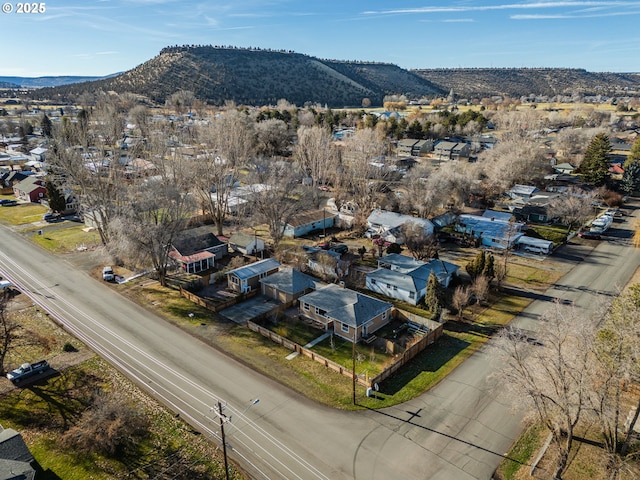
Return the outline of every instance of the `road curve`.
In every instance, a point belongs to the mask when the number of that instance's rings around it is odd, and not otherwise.
[[[65,260],[47,253],[3,226],[0,230],[0,273],[10,279],[68,330],[204,434],[219,442],[218,418],[211,410],[220,399],[225,405],[225,414],[233,418],[225,427],[230,456],[254,479],[355,479],[360,480],[407,479],[488,479],[521,430],[521,418],[501,396],[501,390],[491,381],[492,361],[486,347],[480,350],[431,391],[405,404],[379,411],[343,412],[318,405],[232,360],[74,268]],[[631,248],[628,230],[620,229],[614,239],[602,243],[538,301],[534,301],[516,320],[523,327],[536,331],[536,319],[553,298],[564,299],[588,310],[595,308],[601,298],[610,299],[619,285],[624,285],[640,263],[640,254]]]

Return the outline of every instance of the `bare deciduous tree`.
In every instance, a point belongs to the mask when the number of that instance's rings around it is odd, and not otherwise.
[[[422,260],[437,257],[438,245],[433,235],[427,234],[422,225],[414,222],[408,222],[401,226],[401,234],[404,239],[404,243],[407,248],[413,257],[418,260]]]
[[[331,136],[327,130],[318,126],[309,127],[303,126],[298,129],[298,141],[294,148],[294,155],[303,170],[303,172],[311,178],[312,195],[314,203],[318,206],[319,201],[318,187],[325,184],[332,177],[334,177],[336,164],[336,154]]]
[[[468,306],[471,296],[471,292],[469,287],[460,285],[455,288],[452,297],[452,306],[457,310],[458,316],[458,320],[462,319],[464,311],[464,307]]]
[[[255,184],[253,190],[249,208],[259,222],[265,223],[268,227],[273,244],[277,246],[283,236],[287,223],[296,215],[308,209],[311,205],[310,198],[307,190],[303,189],[299,181],[299,175],[288,165],[279,166],[271,165],[267,174],[261,179],[263,183]]]
[[[515,401],[533,408],[536,417],[552,434],[558,453],[555,463],[554,478],[561,478],[566,469],[574,438],[575,428],[588,406],[591,345],[593,334],[590,321],[585,321],[584,312],[570,306],[556,304],[542,316],[537,341],[532,341],[528,334],[513,328],[504,329],[498,336],[494,344],[503,366],[498,374],[503,384],[513,392]]]
[[[186,226],[195,209],[192,196],[188,194],[187,189],[189,182],[188,172],[183,159],[157,159],[158,176],[141,181],[136,188],[130,190],[130,195],[126,210],[112,222],[113,229],[117,234],[117,241],[112,242],[114,250],[122,256],[141,263],[147,262],[151,264],[156,272],[161,284],[165,286],[170,253],[174,239]]]
[[[290,138],[287,125],[283,120],[275,119],[268,119],[258,122],[255,126],[255,130],[257,146],[257,154],[270,157],[284,150],[290,142]]]
[[[470,287],[476,299],[476,303],[479,304],[486,299],[489,292],[489,287],[490,283],[488,278],[482,274],[474,278]]]
[[[582,225],[593,215],[594,211],[592,204],[595,198],[595,191],[588,192],[572,187],[565,194],[553,200],[549,206],[548,215],[553,218],[559,218],[567,225],[568,233],[574,228]]]
[[[0,374],[5,373],[5,359],[12,345],[17,337],[18,324],[9,318],[6,308],[10,298],[9,290],[0,292]]]
[[[255,143],[253,125],[247,115],[236,110],[232,110],[223,115],[213,119],[209,129],[201,133],[200,140],[205,149],[195,160],[193,181],[194,191],[204,212],[208,213],[214,221],[218,235],[222,235],[224,222],[229,214],[229,201],[238,176],[238,171],[249,159],[253,152]]]

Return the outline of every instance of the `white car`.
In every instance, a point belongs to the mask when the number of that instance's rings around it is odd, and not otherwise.
[[[103,269],[102,274],[103,280],[106,281],[111,282],[115,280],[115,275],[113,270],[111,266],[105,266]]]
[[[0,292],[3,292],[10,289],[12,287],[12,283],[10,281],[6,280],[0,280]]]

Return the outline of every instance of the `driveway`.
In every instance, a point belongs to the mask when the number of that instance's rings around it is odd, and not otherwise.
[[[273,309],[277,307],[281,303],[263,295],[257,295],[218,312],[222,316],[238,324],[243,324],[249,321],[260,317],[267,314]]]

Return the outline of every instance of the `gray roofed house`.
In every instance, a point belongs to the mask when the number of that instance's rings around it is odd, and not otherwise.
[[[262,286],[262,294],[285,303],[291,302],[299,297],[316,289],[319,282],[313,278],[299,271],[292,268],[286,268],[259,280]]]
[[[244,293],[254,290],[260,287],[259,280],[278,271],[281,265],[275,258],[268,258],[227,272],[228,285],[231,290]]]
[[[265,245],[263,240],[259,238],[254,234],[249,234],[241,232],[235,232],[229,239],[229,246],[235,251],[247,255],[253,255],[264,250]]]
[[[13,480],[31,480],[35,479],[36,471],[34,467],[35,461],[32,455],[19,432],[9,428],[0,431],[0,479]]]
[[[529,185],[523,185],[515,184],[507,193],[511,199],[520,199],[527,200],[532,197],[535,193],[539,191],[537,187]]]
[[[368,229],[365,235],[369,237],[375,235],[379,235],[385,240],[390,242],[403,243],[400,227],[410,222],[421,225],[428,236],[434,233],[434,227],[433,223],[426,219],[414,217],[384,210],[374,209],[367,219]]]
[[[300,304],[299,308],[300,314],[319,324],[327,331],[333,326],[334,334],[356,343],[365,338],[388,323],[391,319],[392,304],[330,283],[325,287],[303,296],[299,298]]]
[[[460,267],[452,263],[437,259],[432,259],[427,262],[422,261],[400,254],[390,254],[378,260],[378,269],[366,275],[366,287],[370,290],[415,305],[425,296],[429,277],[433,271],[442,287],[448,287],[454,275],[456,275]]]
[[[214,267],[215,259],[220,259],[228,253],[228,248],[226,243],[218,239],[211,226],[202,226],[182,231],[172,243],[173,250],[169,252],[170,257],[180,263],[185,271],[189,273],[198,273]]]

